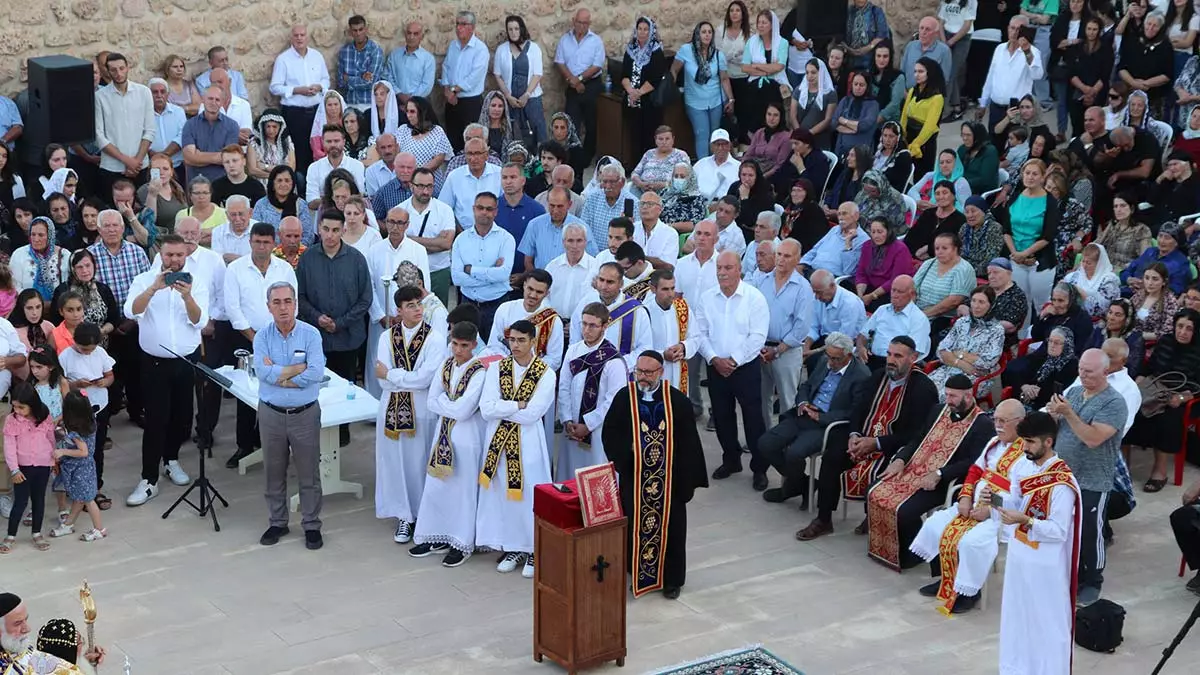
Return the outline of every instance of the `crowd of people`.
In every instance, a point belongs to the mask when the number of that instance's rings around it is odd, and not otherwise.
[[[622,501],[663,515],[631,527],[635,591],[678,597],[685,575],[686,502],[708,481],[695,420],[702,418],[722,451],[713,481],[740,473],[747,453],[752,487],[771,503],[815,499],[815,518],[795,534],[803,542],[833,533],[832,513],[843,500],[864,501],[869,555],[896,571],[930,560],[938,581],[921,589],[953,614],[973,607],[1001,541],[1010,545],[1003,606],[1045,597],[1048,632],[1069,631],[1071,612],[1100,598],[1111,520],[1134,508],[1130,453],[1149,448],[1155,458],[1142,490],[1163,491],[1174,455],[1186,451],[1187,404],[1200,389],[1200,230],[1198,25],[1192,2],[1175,0],[1161,13],[1136,0],[1117,12],[1108,0],[945,0],[905,44],[871,0],[854,0],[832,12],[803,1],[784,16],[734,0],[715,22],[701,21],[669,60],[653,16],[637,17],[614,72],[588,9],[576,9],[548,72],[521,15],[505,17],[505,40],[491,53],[470,11],[458,12],[440,74],[416,20],[387,58],[362,16],[351,17],[332,72],[298,24],[270,76],[274,106],[255,111],[225,47],[208,50],[209,69],[189,79],[184,59],[172,55],[146,84],[133,81],[126,56],[105,51],[95,59],[96,138],[90,145],[22,144],[20,105],[0,104],[1,386],[12,402],[5,428],[7,534],[0,553],[12,551],[23,522],[42,551],[47,490],[59,497],[50,537],[70,536],[86,511],[85,542],[105,538],[104,449],[116,414],[143,428],[141,473],[124,502],[137,507],[158,496],[160,480],[189,485],[178,455],[189,439],[210,452],[222,402],[219,386],[194,383],[188,359],[228,365],[237,349],[252,350],[262,386],[258,411],[238,403],[232,468],[256,449],[264,450],[270,523],[260,542],[269,546],[288,534],[287,465],[295,463],[307,547],[321,548],[318,387],[327,368],[380,398],[375,428],[377,517],[394,521],[393,540],[455,568],[480,549],[500,552],[497,570],[534,576],[532,487],[611,459],[621,476]],[[608,87],[620,98],[639,161],[596,156],[596,98]],[[1200,570],[1200,485],[1188,490],[1172,522],[1189,565]],[[677,130],[662,124],[673,77],[694,136],[695,157],[676,147]],[[974,30],[1002,31],[978,83],[966,78]],[[1023,673],[1020,625],[1005,618],[1001,665]],[[565,111],[552,113],[541,104],[545,77],[566,84]],[[1057,566],[1054,577],[1014,584],[1022,565]],[[1071,645],[1055,636],[1042,651],[1057,664]],[[961,145],[941,143],[943,124],[961,121]],[[924,521],[949,495],[958,504]],[[670,468],[668,487],[645,477]]]

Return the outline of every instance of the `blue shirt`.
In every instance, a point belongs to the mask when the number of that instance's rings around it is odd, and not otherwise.
[[[245,82],[243,74],[238,71],[230,69],[225,69],[228,75],[230,80],[233,93],[242,98],[248,100],[250,97]],[[196,77],[194,81],[199,91],[202,92],[211,85],[211,74],[212,70],[208,69]]]
[[[412,197],[411,184],[407,187],[401,184],[400,180],[394,177],[377,190],[371,201],[373,210],[378,222],[382,224],[386,219],[387,211]]]
[[[182,132],[187,119],[185,111],[177,105],[168,102],[162,113],[156,113],[156,136],[150,147],[151,152],[162,152],[167,146],[173,142],[179,145],[180,149],[171,158],[173,165],[177,167],[182,163]]]
[[[490,56],[487,46],[473,34],[464,49],[458,39],[451,40],[443,62],[441,83],[446,89],[455,86],[461,88],[457,96],[464,98],[479,96],[483,94]]]
[[[413,96],[429,97],[435,80],[435,61],[433,55],[422,47],[410,53],[404,46],[392,51],[387,60],[387,75],[396,92]]]
[[[502,194],[499,199],[499,209],[494,223],[510,233],[515,241],[524,241],[524,235],[529,223],[536,218],[546,213],[545,208],[534,199],[522,193],[521,201],[515,206],[510,206],[506,198]],[[524,257],[514,255],[511,273],[518,274],[524,272]]]
[[[853,338],[862,332],[862,328],[867,319],[863,302],[853,293],[838,285],[833,299],[828,303],[819,301],[814,303],[814,316],[808,336],[814,342],[834,332],[839,332]]]
[[[189,145],[195,146],[196,150],[203,152],[219,152],[224,146],[237,144],[240,128],[237,122],[222,113],[218,113],[218,120],[210,123],[202,112],[187,121],[182,130],[182,145],[185,149]],[[198,167],[186,166],[187,181],[198,175],[203,175],[212,181],[225,175],[225,170],[221,164]]]
[[[755,285],[765,298],[770,309],[770,317],[767,334],[768,342],[786,343],[789,348],[802,348],[804,339],[809,335],[813,321],[815,297],[808,281],[797,271],[793,271],[791,276],[780,290],[776,291],[776,281],[774,273],[769,273],[759,279]]]
[[[353,41],[346,43],[339,51],[336,78],[337,88],[344,96],[347,103],[353,105],[364,105],[373,104],[373,86],[382,78],[384,66],[384,56],[381,48],[375,41],[368,39],[363,48],[359,50]],[[368,73],[372,76],[368,80],[362,77]]]
[[[480,235],[474,226],[463,230],[455,239],[451,251],[451,271],[453,283],[460,288],[466,298],[478,302],[489,302],[499,299],[512,289],[508,279],[513,266],[507,262],[514,259],[516,247],[514,237],[504,229],[493,224],[486,234]],[[506,261],[497,267],[496,263],[501,260]],[[469,274],[465,269],[466,265],[471,267]]]
[[[725,55],[716,48],[715,41],[710,50],[710,56],[707,66],[710,76],[707,82],[703,85],[696,83],[696,75],[699,69],[698,62],[693,49],[693,45],[689,42],[681,47],[676,54],[676,59],[683,63],[684,100],[688,107],[700,110],[709,110],[722,104],[723,95],[719,73],[727,71]]]
[[[256,334],[253,345],[255,369],[259,380],[259,400],[280,407],[294,407],[311,403],[317,400],[326,362],[321,335],[317,328],[297,319],[293,330],[286,338],[273,322]],[[306,362],[307,369],[290,380],[297,388],[283,387],[276,384],[284,367]],[[265,358],[270,358],[273,365],[266,365]]]
[[[1191,273],[1189,260],[1178,248],[1165,256],[1160,256],[1158,246],[1148,248],[1123,270],[1120,275],[1122,285],[1127,285],[1129,277],[1140,278],[1147,267],[1155,262],[1161,262],[1167,267],[1169,276],[1167,282],[1171,290],[1178,295],[1183,293],[1190,278]]]
[[[811,403],[821,411],[827,413],[830,407],[832,399],[848,365],[840,371],[835,371],[829,370],[825,378],[821,383]]]
[[[901,71],[904,75],[907,82],[916,83],[914,71],[916,62],[921,58],[927,57],[932,59],[938,63],[942,70],[946,82],[951,81],[952,73],[952,57],[950,48],[941,40],[936,40],[928,51],[923,51],[919,40],[914,39],[907,43],[903,52]]]
[[[18,109],[14,101],[4,96],[0,96],[0,136],[7,134],[10,129],[15,126],[23,126],[23,122]],[[6,144],[10,151],[13,149],[15,142],[10,142]]]
[[[502,189],[500,177],[501,168],[486,162],[481,176],[477,177],[472,174],[469,165],[460,167],[450,172],[446,179],[438,198],[449,206],[454,211],[456,222],[464,229],[472,227],[474,223],[474,214],[473,207],[476,196],[483,192],[490,192],[497,197],[499,201],[503,201]]]
[[[850,275],[855,273],[862,247],[869,238],[865,231],[860,227],[856,229],[856,234],[850,250],[846,251],[840,225],[834,225],[802,258],[800,263],[805,265],[814,270],[821,269],[827,270],[836,276]]]
[[[562,225],[557,227],[552,223],[550,215],[547,213],[536,217],[528,223],[518,246],[519,253],[534,258],[534,268],[544,269],[548,263],[556,257],[565,253],[562,237],[566,225],[574,223],[584,227],[584,222],[579,218],[568,213]],[[589,238],[588,253],[596,253],[592,249]]]

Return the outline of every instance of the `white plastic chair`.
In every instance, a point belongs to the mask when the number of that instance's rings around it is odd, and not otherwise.
[[[784,207],[777,203],[774,206],[774,212],[778,215],[782,217],[784,215],[785,211]]]
[[[824,149],[822,152],[829,164],[830,169],[826,177],[821,193],[822,202],[829,185],[830,180],[833,174],[833,169],[838,166],[839,162],[837,156],[832,152]]]
[[[1185,227],[1189,225],[1194,221],[1200,219],[1200,213],[1194,213],[1186,215],[1180,217],[1177,222],[1181,227]]]
[[[996,189],[985,192],[980,196],[987,202],[990,208],[992,202],[992,198],[997,194],[1001,192],[1002,188],[996,188]]]
[[[912,186],[915,179],[915,166],[910,165],[910,171],[907,179],[901,192],[906,193]]]
[[[1151,132],[1159,143],[1163,151],[1164,158],[1170,153],[1174,131],[1170,124],[1160,120],[1151,120]]]
[[[807,500],[810,505],[810,509],[815,509],[816,505],[812,501],[815,491],[818,467],[818,461],[823,455],[828,446],[830,433],[833,429],[849,424],[849,420],[840,420],[830,423],[825,429],[821,452],[810,456],[807,461],[807,468],[809,479],[807,489]],[[843,510],[843,521],[846,517],[846,507]]]
[[[905,203],[907,212],[906,219],[908,226],[910,227],[915,223],[918,216],[916,200],[906,194],[902,194],[902,197]]]

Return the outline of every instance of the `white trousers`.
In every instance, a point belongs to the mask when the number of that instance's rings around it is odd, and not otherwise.
[[[1054,281],[1055,269],[1038,270],[1036,265],[1022,265],[1013,263],[1013,281],[1025,294],[1029,302],[1027,309],[1025,322],[1020,332],[1022,338],[1029,337],[1033,318],[1050,299]]]
[[[960,540],[958,546],[959,561],[954,583],[954,592],[966,595],[974,595],[979,592],[986,581],[998,551],[998,527],[994,519],[976,523]],[[928,562],[938,555],[941,538],[946,527],[959,512],[956,505],[935,512],[927,518],[910,547],[911,551]]]

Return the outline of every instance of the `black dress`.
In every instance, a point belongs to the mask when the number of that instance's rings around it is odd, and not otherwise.
[[[1155,449],[1172,455],[1180,451],[1183,439],[1183,416],[1186,404],[1178,407],[1167,406],[1160,414],[1148,417],[1137,411],[1134,423],[1125,437],[1125,443]],[[1157,342],[1151,355],[1149,364],[1141,376],[1152,377],[1169,372],[1179,372],[1187,377],[1186,390],[1196,395],[1200,391],[1200,345],[1194,341],[1187,345],[1179,344],[1172,333],[1164,336]]]
[[[757,189],[752,189],[748,198],[740,199],[741,182],[740,180],[734,183],[727,194],[740,200],[740,210],[736,221],[748,243],[753,240],[755,226],[759,212],[774,210],[774,196],[766,178],[759,178],[760,183]]]
[[[932,207],[922,212],[905,236],[905,243],[914,257],[922,247],[926,247],[927,258],[933,258],[933,247],[934,239],[939,235],[945,233],[952,233],[957,234],[966,221],[962,212],[955,210],[948,216],[944,218],[939,218],[936,213],[936,208]]]
[[[636,107],[631,107],[627,93],[622,95],[625,128],[629,130],[634,141],[633,156],[639,157],[654,146],[655,129],[662,124],[663,111],[653,104],[653,91],[642,95]],[[652,52],[648,61],[644,67],[637,69],[630,55],[626,53],[623,58],[621,78],[630,80],[631,86],[636,89],[648,82],[657,86],[666,72],[666,60],[661,48]],[[577,171],[577,176],[583,175]]]

